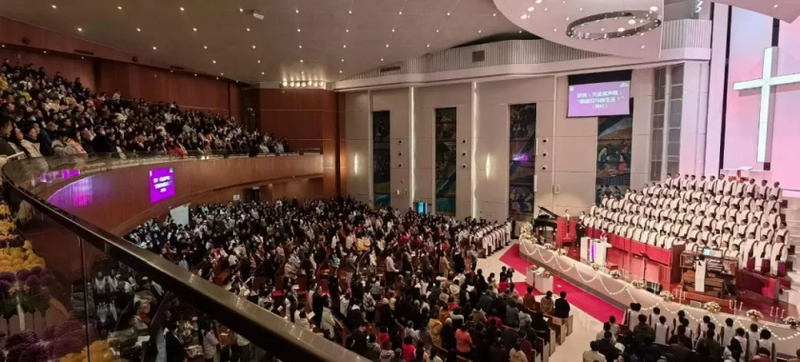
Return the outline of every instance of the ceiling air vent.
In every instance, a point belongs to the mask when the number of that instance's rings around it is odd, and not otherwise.
[[[472,52],[472,61],[473,63],[477,62],[481,62],[485,61],[485,51],[483,50],[479,50],[481,51],[476,51]]]
[[[402,68],[398,65],[392,65],[394,66],[389,66],[380,68],[380,72],[383,73],[398,71]]]
[[[89,51],[77,49],[74,49],[74,52],[78,54],[86,55],[90,56],[94,56],[94,53]]]

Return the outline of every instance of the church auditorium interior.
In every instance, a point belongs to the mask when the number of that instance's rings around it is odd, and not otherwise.
[[[274,361],[483,362],[800,362],[800,162],[800,72],[800,0],[164,0],[3,0],[0,11],[0,362],[270,362]]]

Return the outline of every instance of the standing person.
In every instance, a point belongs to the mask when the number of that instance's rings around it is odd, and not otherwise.
[[[207,328],[203,333],[203,342],[204,358],[206,362],[213,362],[216,355],[219,342],[216,336],[215,331],[213,324],[209,324]]]
[[[183,362],[187,356],[186,351],[180,338],[178,335],[178,329],[175,321],[171,321],[168,327],[165,331],[166,357],[166,362]]]
[[[459,355],[467,359],[472,359],[472,339],[470,334],[467,329],[466,325],[462,324],[455,333],[456,345],[456,349]]]
[[[560,298],[555,301],[555,305],[553,313],[554,316],[560,318],[564,319],[569,317],[570,311],[570,305],[566,298],[567,294],[565,291],[561,291]]]

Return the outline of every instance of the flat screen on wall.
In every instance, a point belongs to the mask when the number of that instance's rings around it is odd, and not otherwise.
[[[616,81],[612,82],[569,85],[569,94],[568,117],[586,117],[605,116],[630,115],[630,81]]]
[[[174,170],[171,168],[160,168],[151,170],[149,174],[150,194],[150,202],[155,203],[171,197],[175,195],[174,174]]]

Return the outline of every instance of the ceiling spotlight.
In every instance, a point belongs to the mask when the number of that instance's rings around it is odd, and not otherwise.
[[[630,19],[628,22],[629,25],[634,25],[636,24],[636,20],[634,19]]]
[[[568,17],[567,16],[566,21],[569,21],[570,19],[570,17]]]
[[[292,87],[296,86],[295,85],[295,82],[291,82],[288,84]]]
[[[481,29],[477,31],[479,32],[477,33],[482,33],[482,29]]]
[[[208,48],[205,44],[203,47],[204,49],[208,49]]]
[[[652,12],[655,12],[659,10],[660,9],[656,6],[652,6],[648,9]]]
[[[528,17],[528,15],[526,14],[522,14],[520,18],[523,20],[526,20]]]
[[[381,58],[380,61],[383,62],[384,60],[384,58]]]
[[[212,60],[212,64],[216,64],[216,60]]]
[[[299,12],[299,9],[297,9],[295,10],[296,14],[299,14],[300,10]]]
[[[339,70],[339,73],[341,74],[344,72],[341,70]]]
[[[437,28],[436,33],[439,33],[441,31],[438,29]]]
[[[498,14],[494,13],[492,15],[493,17],[497,17],[495,16]]]
[[[83,60],[86,58],[82,56],[81,55],[81,59]],[[4,44],[3,47],[5,47]]]
[[[83,30],[80,26],[79,28],[78,26],[77,31],[82,32]]]
[[[301,45],[299,45],[299,49],[302,49],[304,47]]]
[[[389,44],[386,44],[386,48],[390,47],[389,46]]]
[[[625,28],[623,27],[621,27],[616,30],[619,32],[624,32],[625,30]]]
[[[554,28],[554,32],[557,32],[559,30],[556,28]]]
[[[153,50],[157,50],[157,46],[153,46],[152,48]]]
[[[544,11],[548,11],[548,10],[547,6],[545,9],[544,7]]]
[[[259,64],[262,62],[259,60],[257,60],[257,63]]]
[[[528,7],[527,10],[528,12],[532,12],[536,9],[533,7]]]
[[[197,75],[195,72],[194,74],[195,78]]]
[[[300,63],[304,63],[304,60],[302,59],[300,59]]]
[[[170,70],[170,73],[174,73],[174,71],[172,70]]]
[[[775,4],[774,7],[774,9],[777,9],[779,6],[779,4]]]
[[[244,12],[244,9],[240,7],[239,10],[240,12]]]
[[[216,80],[219,80],[219,77],[216,77]]]
[[[349,9],[348,14],[352,14],[352,11],[350,10]]]
[[[284,87],[288,85],[288,82],[284,80],[282,83],[282,84]]]
[[[265,75],[265,72],[262,71],[261,74],[264,75]]]
[[[605,30],[605,28],[601,28],[601,32],[604,32]]]
[[[580,9],[579,7],[579,11],[583,11],[583,10],[582,6]]]
[[[249,32],[252,30],[250,28],[246,28],[246,31]]]
[[[302,31],[301,30],[299,27],[297,30],[298,33]]]
[[[117,6],[118,11],[119,10],[123,10],[123,7],[121,6]]]
[[[221,72],[220,75],[223,76],[224,76],[224,73]]]
[[[255,49],[257,48],[256,45],[252,45],[252,48]]]
[[[346,60],[343,58],[342,57],[341,62],[344,62]]]
[[[345,43],[343,46],[343,48],[345,48],[346,50],[347,47]]]
[[[391,32],[394,33],[395,31],[395,29],[391,29]]]
[[[404,13],[401,11],[400,10],[399,15],[402,15]]]
[[[45,54],[47,54],[47,51],[45,50],[42,52]]]
[[[141,28],[136,28],[137,33],[138,32],[141,32]]]
[[[519,30],[520,35],[522,32],[522,30]]]
[[[304,71],[301,71],[301,74],[305,74]]]
[[[181,7],[179,8],[181,12],[185,11],[185,8],[183,7]]]
[[[645,45],[643,45],[642,44],[641,49],[645,49]]]
[[[541,4],[543,0],[536,0],[535,3],[537,4]]]
[[[430,48],[430,44],[427,44],[426,47],[429,48]]]
[[[445,15],[449,16],[452,14],[449,12]]]
[[[196,32],[199,30],[195,27],[193,27],[193,31]]]
[[[50,6],[54,9],[57,9],[57,5],[54,4]]]

